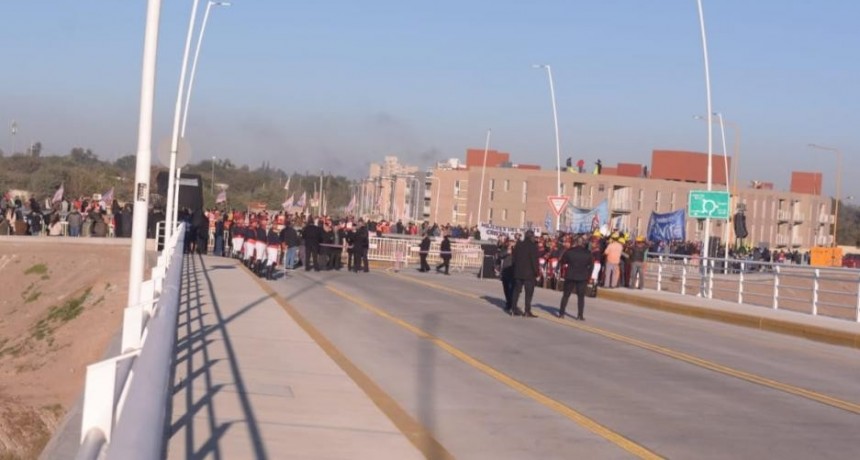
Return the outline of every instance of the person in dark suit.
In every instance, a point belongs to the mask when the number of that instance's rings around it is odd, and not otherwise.
[[[360,271],[367,272],[369,271],[368,257],[369,243],[369,231],[364,222],[360,220],[358,229],[356,232],[354,240],[354,253],[355,259],[353,267],[356,274]]]
[[[514,239],[504,239],[499,247],[499,251],[497,255],[497,260],[499,265],[500,279],[503,286],[503,290],[505,297],[505,311],[510,314],[512,310],[512,298],[515,285],[514,273],[512,257],[512,252],[514,244]]]
[[[426,232],[419,246],[420,267],[418,271],[422,272],[426,272],[430,271],[430,266],[427,261],[428,254],[430,249],[431,243],[429,232]]]
[[[531,318],[536,317],[531,311],[531,303],[534,292],[536,279],[539,273],[538,258],[538,251],[537,246],[534,240],[534,232],[530,230],[525,233],[524,239],[514,246],[512,258],[514,271],[515,285],[511,305],[511,310],[509,313],[513,315],[520,315]],[[525,289],[525,311],[523,312],[518,309],[518,299],[524,287]]]
[[[312,268],[316,271],[320,271],[320,268],[318,258],[320,250],[320,246],[322,239],[322,229],[316,225],[313,219],[309,219],[307,225],[303,228],[302,235],[304,241],[306,257],[305,264],[305,270],[309,272]]]
[[[593,260],[591,252],[586,247],[586,243],[584,238],[580,237],[575,242],[573,247],[565,252],[561,258],[561,266],[566,266],[564,285],[558,317],[562,319],[565,315],[566,306],[571,293],[575,292],[577,296],[577,315],[574,319],[584,321],[585,293],[587,283],[591,276],[593,267]]]
[[[452,256],[451,249],[451,245],[449,235],[445,234],[440,246],[440,257],[442,261],[436,268],[436,272],[442,272],[441,268],[444,268],[444,274],[449,276],[449,271],[450,261]]]

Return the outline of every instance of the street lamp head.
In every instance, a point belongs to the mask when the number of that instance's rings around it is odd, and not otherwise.
[[[549,68],[549,64],[534,64],[533,63],[532,68],[538,69],[545,68]]]
[[[231,6],[231,2],[215,1],[210,0],[210,2],[209,3],[215,6],[223,6],[227,7]]]

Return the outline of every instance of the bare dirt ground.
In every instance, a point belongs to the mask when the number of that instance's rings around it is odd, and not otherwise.
[[[81,394],[87,365],[100,360],[110,340],[120,327],[127,294],[129,247],[112,245],[17,242],[4,239],[0,244],[0,460],[36,458],[69,408]]]

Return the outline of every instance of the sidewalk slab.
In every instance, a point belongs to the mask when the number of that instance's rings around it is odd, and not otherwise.
[[[170,436],[167,449],[167,458],[266,458],[341,459],[347,458],[402,459],[422,458],[420,452],[368,396],[289,315],[271,294],[266,293],[249,272],[233,259],[203,256],[186,256],[178,332]]]

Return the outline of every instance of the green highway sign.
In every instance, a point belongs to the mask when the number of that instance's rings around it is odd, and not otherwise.
[[[730,213],[730,194],[726,191],[716,191],[694,190],[689,192],[688,205],[688,213],[689,217],[694,218],[729,219]]]

